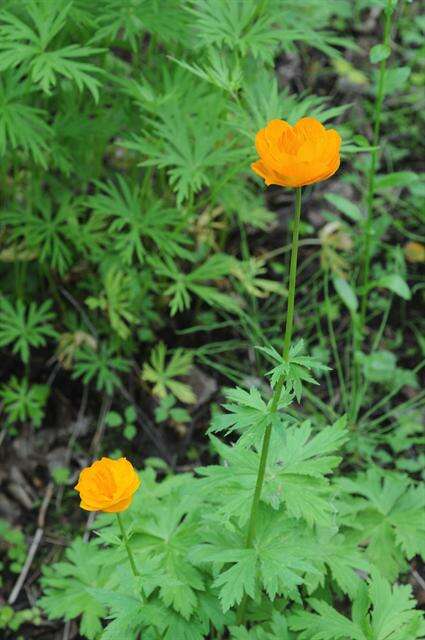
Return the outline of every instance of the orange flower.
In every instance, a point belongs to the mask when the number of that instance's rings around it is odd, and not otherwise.
[[[324,180],[331,176],[338,170],[340,163],[340,151],[341,137],[335,129],[327,129],[314,118],[307,117],[299,120],[293,127],[285,121],[277,119],[271,120],[266,127],[257,133],[255,143],[260,159],[251,165],[252,170],[262,177],[267,185],[273,184],[288,187],[299,187]]]
[[[132,464],[125,457],[115,460],[104,457],[100,460],[96,461],[90,466],[81,471],[78,484],[74,487],[80,494],[80,508],[89,511],[101,511],[109,513],[125,511],[130,504],[133,496],[140,484],[140,480]]]
[[[412,241],[410,241],[405,244],[404,249],[405,255],[407,260],[412,263],[418,263],[425,262],[425,246],[420,243]]]

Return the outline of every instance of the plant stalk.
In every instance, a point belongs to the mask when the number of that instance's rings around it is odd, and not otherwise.
[[[366,204],[366,219],[364,227],[364,236],[363,253],[361,261],[362,266],[361,293],[360,307],[357,327],[354,327],[356,338],[353,343],[353,373],[351,418],[353,425],[356,420],[359,407],[359,403],[357,397],[360,385],[360,367],[356,360],[356,353],[362,344],[366,317],[369,288],[368,284],[370,275],[371,257],[371,240],[373,217],[373,208],[375,188],[375,179],[379,154],[379,145],[382,109],[385,91],[385,78],[387,62],[387,57],[381,61],[379,71],[377,93],[374,107],[372,145],[370,164],[367,176],[367,182],[368,186]],[[391,28],[391,20],[394,8],[392,0],[387,0],[387,5],[385,9],[385,16],[383,45],[389,47]]]
[[[129,542],[122,520],[120,513],[117,512],[116,514],[121,534],[122,540],[126,548],[131,568],[133,573],[136,577],[140,575],[137,569],[133,555],[130,547]]]
[[[367,179],[368,183],[367,202],[367,215],[365,227],[365,241],[363,249],[363,258],[362,262],[363,268],[362,288],[363,287],[360,312],[360,317],[361,323],[360,328],[364,325],[366,313],[368,290],[367,286],[370,273],[371,247],[371,232],[373,217],[373,206],[375,186],[375,179],[379,150],[378,146],[379,142],[382,110],[384,95],[384,84],[386,71],[387,57],[380,64],[378,82],[377,94],[374,107],[373,122],[373,130],[371,158]],[[391,30],[391,19],[393,11],[392,0],[387,0],[387,6],[385,10],[385,19],[383,45],[389,47],[390,34]]]
[[[286,320],[283,350],[282,355],[284,360],[288,362],[293,329],[297,267],[297,262],[299,239],[299,231],[301,212],[301,187],[296,188],[295,209],[295,214],[292,235],[292,242],[290,264],[289,283]],[[272,426],[270,422],[265,429],[255,489],[252,502],[245,546],[248,548],[252,547],[256,527],[257,515],[264,480],[267,461],[272,430]],[[279,379],[274,389],[270,407],[270,414],[276,413],[278,406],[284,382],[284,374]],[[244,621],[247,598],[245,593],[237,610],[237,624],[242,624]]]

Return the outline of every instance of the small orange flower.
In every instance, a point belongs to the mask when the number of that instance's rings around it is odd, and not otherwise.
[[[410,241],[405,244],[404,249],[405,255],[407,260],[412,263],[418,263],[425,262],[425,246],[420,243],[412,241]]]
[[[132,497],[140,485],[140,480],[132,464],[125,457],[115,460],[104,457],[81,471],[78,484],[74,487],[80,494],[80,508],[89,511],[101,511],[109,513],[120,512],[126,510],[132,501]]]
[[[299,120],[293,127],[285,121],[277,119],[271,120],[266,127],[257,133],[255,143],[260,159],[251,165],[252,170],[262,177],[267,185],[273,184],[288,187],[299,187],[324,180],[331,176],[338,170],[340,163],[340,153],[341,137],[335,129],[326,129],[320,122],[313,118],[307,117]]]

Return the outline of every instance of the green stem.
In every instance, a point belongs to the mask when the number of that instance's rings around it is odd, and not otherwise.
[[[128,538],[123,525],[122,519],[120,513],[117,512],[116,515],[119,526],[121,533],[123,543],[124,542],[133,574],[137,577],[140,575],[137,569],[132,552],[130,547]]]
[[[347,396],[344,375],[338,349],[330,307],[329,282],[329,273],[328,269],[325,269],[324,276],[324,292],[329,339],[331,346],[334,360],[340,388],[341,391],[342,401],[345,411],[347,407]]]
[[[285,329],[283,351],[282,355],[284,360],[288,362],[292,335],[295,303],[295,298],[300,219],[301,215],[301,188],[296,188],[295,213],[292,235],[292,244],[290,264],[289,283],[287,306],[286,324]],[[248,548],[252,547],[256,527],[257,515],[264,480],[267,461],[272,430],[271,422],[269,422],[265,429],[255,489],[252,502],[245,546]],[[279,379],[274,389],[270,407],[270,413],[274,414],[277,410],[284,382],[284,374]],[[247,598],[245,593],[237,612],[237,624],[242,624],[244,621]]]
[[[356,359],[356,353],[361,346],[365,326],[368,296],[368,283],[370,275],[371,255],[371,240],[373,216],[373,207],[375,187],[375,177],[377,168],[382,109],[384,97],[384,88],[387,60],[386,58],[380,62],[378,84],[373,116],[373,129],[371,159],[367,177],[368,188],[366,201],[367,215],[364,227],[364,238],[363,253],[361,261],[362,267],[361,297],[358,327],[354,329],[356,335],[353,346],[353,366],[354,370],[352,395],[353,399],[357,398],[360,381],[360,367]],[[393,12],[393,0],[387,0],[387,5],[385,11],[385,17],[383,45],[389,47],[391,27],[391,19]],[[352,411],[353,424],[357,419],[358,407],[354,406]]]

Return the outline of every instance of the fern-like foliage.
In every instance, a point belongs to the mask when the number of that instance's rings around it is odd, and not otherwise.
[[[76,350],[75,355],[75,364],[73,372],[73,377],[82,379],[86,385],[93,380],[98,391],[104,391],[111,396],[113,392],[121,383],[119,373],[129,372],[130,364],[128,360],[120,356],[116,355],[112,346],[106,343],[101,343],[98,349],[94,350],[90,347],[84,346]]]
[[[9,148],[15,151],[21,150],[42,167],[47,168],[47,158],[49,150],[49,142],[52,136],[51,128],[47,123],[48,116],[46,111],[29,103],[28,97],[33,91],[32,86],[15,72],[5,72],[0,79],[0,155],[4,156]]]
[[[0,45],[0,70],[17,68],[24,73],[29,73],[32,81],[49,95],[60,77],[72,80],[79,90],[87,88],[95,100],[98,100],[100,82],[96,76],[101,70],[85,59],[101,52],[99,48],[70,44],[61,47],[54,44],[60,38],[60,34],[66,23],[66,18],[71,5],[62,2],[52,3],[39,0],[29,0],[24,5],[24,15],[14,11],[0,11],[0,28],[2,32],[2,39]]]
[[[25,247],[30,253],[34,253],[43,265],[49,265],[52,269],[57,270],[60,275],[64,275],[71,265],[73,260],[75,246],[78,244],[79,232],[79,222],[78,217],[79,207],[77,202],[73,202],[69,193],[64,193],[61,198],[58,205],[47,196],[38,194],[33,211],[10,211],[0,212],[0,220],[10,228],[10,240],[17,242],[20,246]]]
[[[186,258],[191,255],[186,248],[189,240],[184,230],[187,223],[184,216],[176,209],[167,208],[159,201],[154,202],[147,200],[140,191],[138,186],[132,187],[120,176],[117,185],[112,183],[98,184],[99,192],[88,199],[88,204],[93,210],[92,224],[96,227],[97,231],[102,230],[104,241],[109,238],[114,247],[126,264],[131,264],[136,258],[140,263],[144,262],[151,246],[162,254],[175,255]]]
[[[2,296],[0,299],[0,346],[12,345],[12,349],[13,353],[18,354],[24,363],[28,363],[30,356],[30,348],[33,347],[37,348],[46,345],[48,338],[57,338],[57,333],[52,324],[55,315],[51,310],[52,303],[48,299],[39,306],[32,302],[27,305],[19,298],[15,304]]]
[[[141,166],[154,166],[160,169],[165,169],[171,185],[176,192],[178,205],[211,183],[211,170],[216,174],[224,166],[241,159],[240,151],[236,148],[233,140],[229,138],[225,126],[220,123],[220,112],[223,104],[212,95],[204,90],[191,97],[192,106],[179,103],[175,100],[168,100],[157,113],[157,117],[152,123],[152,133],[146,131],[143,136],[136,135],[124,143],[126,147],[142,155]],[[189,111],[192,117],[186,117]]]
[[[235,313],[240,313],[240,304],[229,295],[220,291],[208,282],[225,277],[228,273],[232,261],[230,257],[223,254],[214,254],[199,266],[194,268],[188,273],[180,272],[173,258],[165,256],[163,260],[159,257],[151,258],[149,261],[159,279],[165,279],[164,294],[170,297],[171,316],[191,307],[191,293],[200,298],[210,305]]]
[[[172,353],[170,359],[166,362],[167,349],[164,343],[160,342],[152,351],[149,362],[145,362],[142,371],[141,379],[153,384],[153,393],[161,399],[166,398],[168,393],[170,393],[182,402],[192,404],[195,400],[195,396],[190,386],[175,378],[187,375],[192,365],[193,354],[190,350],[178,349]]]
[[[4,411],[6,415],[6,424],[11,426],[18,422],[31,421],[35,427],[39,427],[44,417],[45,410],[45,406],[50,390],[48,386],[39,384],[30,385],[26,378],[20,379],[13,375],[11,379],[0,387],[0,398],[2,399]]]

